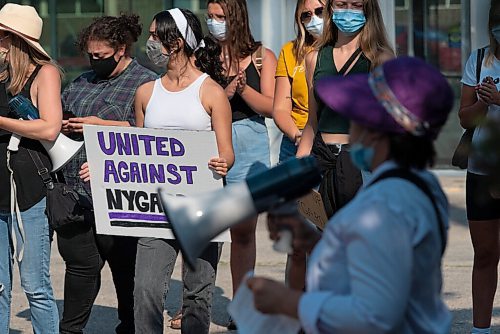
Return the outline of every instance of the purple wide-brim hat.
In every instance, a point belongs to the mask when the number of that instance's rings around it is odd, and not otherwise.
[[[452,90],[447,81],[437,69],[417,58],[407,57],[401,57],[386,62],[369,74],[353,74],[345,77],[333,76],[318,80],[315,87],[316,92],[322,101],[335,112],[363,126],[383,132],[401,134],[408,133],[418,136],[424,136],[432,139],[436,138],[447,119],[448,115],[452,108],[454,99]],[[414,127],[410,126],[404,121],[405,117],[396,117],[400,110],[404,110],[403,115],[409,114],[409,118],[421,126]],[[374,90],[373,83],[378,82],[378,87],[386,87],[389,89]],[[392,95],[393,99],[387,99],[387,95]]]

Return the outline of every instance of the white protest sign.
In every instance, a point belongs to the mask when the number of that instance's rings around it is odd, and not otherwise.
[[[175,239],[165,216],[157,192],[160,187],[170,194],[188,196],[216,190],[222,188],[222,177],[208,168],[208,161],[213,157],[218,156],[215,134],[211,131],[195,131],[124,127],[113,127],[85,125],[84,130],[85,145],[91,177],[91,186],[97,233],[102,234]],[[213,241],[230,241],[229,232],[225,231]]]

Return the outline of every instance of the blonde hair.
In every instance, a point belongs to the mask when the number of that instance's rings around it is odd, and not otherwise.
[[[8,56],[9,58],[9,65],[8,69],[0,73],[0,82],[10,78],[10,82],[7,88],[12,95],[18,94],[23,88],[30,73],[30,65],[41,65],[52,64],[58,69],[62,78],[63,74],[62,70],[59,65],[58,65],[49,58],[42,54],[32,47],[21,38],[10,32],[11,43]]]
[[[304,60],[306,54],[313,48],[316,43],[316,41],[312,35],[306,30],[300,18],[301,14],[304,9],[306,0],[298,0],[295,11],[295,28],[297,33],[297,37],[293,41],[293,46],[292,51],[298,65]],[[323,5],[324,7],[324,0],[318,0]]]
[[[363,11],[366,18],[366,22],[360,33],[360,47],[363,53],[371,63],[371,67],[374,68],[382,63],[380,55],[384,53],[388,53],[395,54],[393,49],[389,43],[380,8],[377,0],[363,0]],[[328,0],[326,6],[326,14],[324,14],[324,28],[323,33],[318,43],[318,49],[328,45],[333,45],[337,42],[338,36],[338,29],[331,19],[333,15],[333,0]]]
[[[499,47],[499,45],[492,33],[493,28],[498,25],[500,25],[500,1],[492,0],[490,9],[489,14],[488,26],[489,32],[489,49],[484,62],[485,66],[489,67],[493,65],[494,60]]]

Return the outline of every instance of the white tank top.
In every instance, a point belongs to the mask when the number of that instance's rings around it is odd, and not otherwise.
[[[210,76],[204,73],[187,87],[181,91],[176,92],[172,92],[165,89],[161,82],[161,78],[155,81],[152,95],[146,107],[144,123],[144,127],[149,128],[175,129],[188,130],[211,130],[211,118],[201,103],[200,94],[200,88],[205,79]]]

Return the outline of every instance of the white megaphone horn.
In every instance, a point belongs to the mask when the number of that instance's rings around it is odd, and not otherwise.
[[[229,228],[273,207],[298,198],[304,195],[320,182],[321,176],[316,161],[313,157],[295,158],[268,170],[250,177],[243,182],[230,185],[217,191],[196,196],[184,197],[169,195],[167,189],[159,189],[159,194],[167,220],[171,224],[173,232],[180,246],[185,261],[191,269],[194,269],[194,263],[213,238]]]
[[[53,141],[40,140],[40,142],[47,152],[52,163],[52,168],[51,172],[55,172],[59,170],[75,156],[83,146],[84,142],[75,141],[60,133],[57,138]],[[38,111],[34,105],[25,97],[21,95],[17,95],[9,100],[9,106],[12,112],[18,117],[22,119],[29,120],[38,119],[39,115]],[[8,147],[9,151],[17,151],[19,143],[22,137],[17,134],[12,134]]]

